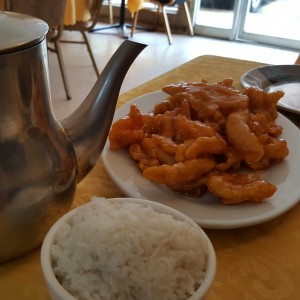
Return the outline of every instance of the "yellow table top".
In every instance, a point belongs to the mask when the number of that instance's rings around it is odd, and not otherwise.
[[[252,300],[284,300],[299,299],[300,291],[300,205],[298,204],[288,212],[273,220],[262,224],[245,228],[226,230],[205,230],[212,242],[217,256],[217,271],[215,280],[205,300],[231,300],[235,299]],[[198,81],[205,78],[212,82],[219,81],[227,77],[233,78],[236,87],[241,89],[239,82],[240,77],[245,71],[263,65],[259,63],[207,55],[201,56],[134,89],[121,95],[118,102],[118,107],[138,96],[158,90],[165,84],[183,81]],[[49,300],[50,296],[48,294],[41,270],[39,259],[40,248],[23,257],[9,262],[0,264],[0,298],[7,300],[36,300]],[[73,207],[81,205],[89,201],[91,196],[108,197],[106,198],[124,196],[107,174],[100,159],[95,167],[79,185],[77,191]]]

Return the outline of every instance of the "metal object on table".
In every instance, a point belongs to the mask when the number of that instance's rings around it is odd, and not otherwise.
[[[95,85],[81,106],[61,122],[57,122],[52,111],[49,85],[46,37],[48,27],[45,22],[28,16],[9,12],[0,12],[0,101],[1,105],[0,118],[0,261],[5,261],[19,256],[40,245],[45,235],[54,222],[68,210],[74,198],[77,183],[81,181],[95,165],[101,153],[109,131],[122,82],[129,68],[140,52],[144,49],[145,45],[129,41],[125,41],[111,58]]]

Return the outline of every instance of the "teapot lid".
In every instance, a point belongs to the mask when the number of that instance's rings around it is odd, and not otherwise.
[[[43,40],[49,29],[47,23],[39,19],[34,18],[30,16],[6,11],[0,11],[0,54],[6,54],[26,49],[35,45],[39,43]]]

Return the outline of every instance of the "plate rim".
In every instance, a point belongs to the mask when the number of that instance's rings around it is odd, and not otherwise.
[[[297,198],[296,196],[291,200],[287,203],[283,203],[280,207],[263,214],[259,216],[250,216],[246,218],[227,221],[221,220],[209,220],[205,219],[204,221],[193,217],[194,216],[187,215],[191,218],[199,225],[203,228],[212,229],[226,229],[239,228],[251,226],[263,223],[271,220],[283,214],[288,211],[300,201],[300,186],[298,191],[297,189]],[[151,199],[151,197],[138,194],[133,191],[130,191],[130,187],[124,185],[120,178],[117,177],[109,165],[107,160],[105,159],[110,151],[109,148],[109,140],[107,139],[101,155],[102,160],[105,168],[111,178],[116,184],[121,191],[128,197],[142,198],[161,203],[168,205],[158,200]],[[142,100],[145,101],[143,98],[147,98],[157,94],[160,94],[166,96],[167,94],[161,91],[156,91],[154,92],[148,93],[136,97],[122,106],[116,111],[113,122],[120,118],[124,116],[128,113],[130,105]],[[300,138],[300,132],[299,128],[286,117],[278,112],[279,117],[283,122],[288,124],[292,130],[297,130]],[[235,207],[241,208],[248,206],[247,202]],[[149,182],[149,185],[155,185],[155,183]],[[263,204],[252,204],[256,206],[263,205]],[[271,203],[267,199],[266,204]],[[173,208],[179,210],[178,208],[171,206]],[[130,158],[128,155],[128,159],[130,162]],[[181,211],[181,212],[186,214],[185,212]],[[221,207],[223,205],[220,203]],[[125,108],[127,111],[125,112]],[[299,146],[300,148],[300,141]]]

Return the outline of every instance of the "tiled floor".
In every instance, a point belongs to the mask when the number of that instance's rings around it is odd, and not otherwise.
[[[272,64],[293,64],[299,54],[294,51],[290,51],[256,45],[212,39],[201,37],[193,37],[178,35],[173,35],[173,45],[168,45],[166,34],[158,32],[141,32],[136,32],[133,40],[139,42],[149,45],[138,57],[131,67],[126,76],[121,89],[121,93],[133,88],[171,69],[196,57],[208,54],[257,61]],[[53,109],[58,120],[62,119],[76,109],[84,99],[96,81],[96,76],[91,64],[85,45],[75,44],[62,44],[62,49],[68,78],[70,85],[72,96],[71,100],[66,100],[65,92],[62,84],[61,75],[58,66],[56,54],[49,53],[50,82],[51,86]],[[123,41],[116,29],[112,29],[93,33],[88,35],[100,72],[111,56]],[[76,33],[64,32],[64,38],[73,39],[77,39],[81,36]]]

